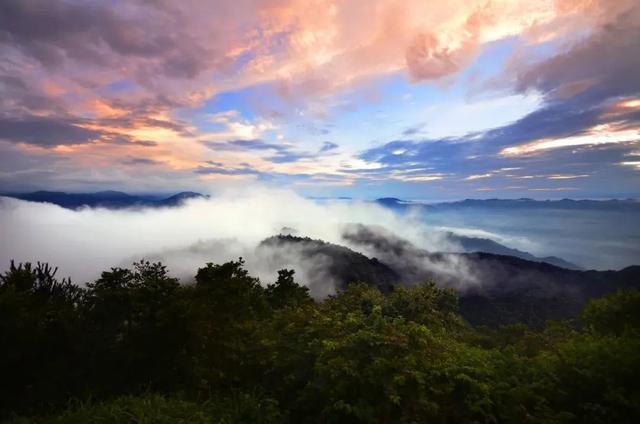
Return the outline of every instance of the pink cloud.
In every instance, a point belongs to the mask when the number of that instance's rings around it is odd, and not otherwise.
[[[177,109],[195,107],[221,92],[266,82],[275,83],[281,96],[297,103],[321,102],[335,93],[381,75],[400,71],[416,83],[450,77],[465,68],[477,55],[483,44],[517,34],[531,44],[605,27],[633,4],[632,0],[609,1],[547,0],[451,0],[445,3],[421,0],[251,0],[122,2],[117,9],[100,2],[72,2],[60,0],[5,0],[0,7],[0,56],[0,118],[12,125],[14,135],[25,148],[58,149],[57,154],[84,158],[82,163],[105,166],[124,157],[146,157],[179,170],[196,166],[203,153],[199,134],[174,116]],[[64,128],[74,140],[48,140],[38,143],[33,134],[23,134],[21,124],[27,117],[38,117],[41,126]],[[571,94],[588,87],[586,77],[581,85],[569,81],[563,92]],[[109,84],[127,81],[132,85],[121,92],[107,90]]]

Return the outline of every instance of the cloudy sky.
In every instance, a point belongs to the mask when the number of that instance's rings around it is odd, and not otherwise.
[[[0,192],[50,189],[71,191],[122,190],[132,192],[174,192],[188,189],[206,192],[256,183],[291,188],[306,195],[369,197],[388,196],[422,199],[451,199],[467,197],[640,197],[640,2],[636,0],[276,0],[1,0],[0,13]]]

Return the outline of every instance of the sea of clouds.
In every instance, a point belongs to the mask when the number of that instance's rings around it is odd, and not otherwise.
[[[287,190],[259,187],[250,187],[245,189],[223,192],[209,198],[189,199],[181,207],[120,209],[88,208],[69,210],[52,204],[28,202],[4,197],[0,199],[0,269],[6,269],[12,259],[18,262],[46,262],[59,267],[59,277],[70,276],[78,285],[93,280],[103,271],[115,266],[126,267],[139,259],[159,260],[168,266],[172,274],[190,282],[198,268],[209,262],[219,263],[243,257],[250,272],[266,283],[274,281],[278,269],[291,268],[296,270],[299,281],[309,285],[317,298],[335,292],[335,284],[329,275],[322,275],[329,259],[318,255],[312,260],[294,249],[275,253],[259,245],[266,238],[284,232],[344,245],[368,254],[361,246],[352,245],[343,237],[346,226],[357,224],[380,228],[425,250],[449,252],[462,250],[445,235],[448,230],[464,235],[484,237],[537,254],[553,255],[555,245],[562,254],[574,251],[576,258],[593,261],[592,269],[600,267],[593,260],[604,255],[601,247],[606,245],[605,234],[588,234],[588,243],[584,243],[584,234],[566,234],[567,224],[560,221],[546,224],[535,232],[536,218],[519,211],[512,216],[494,212],[441,212],[430,217],[421,212],[401,214],[372,202],[335,200],[312,200]],[[638,224],[626,224],[629,240],[610,240],[609,245],[623,245],[614,252],[619,264],[633,264],[639,247],[633,245],[634,233],[628,229]],[[424,263],[424,267],[437,266],[439,272],[468,281],[474,280],[467,265],[458,258],[448,263]],[[590,214],[583,226],[593,232],[607,230],[611,225],[589,223],[594,219]],[[558,232],[549,229],[563,228],[560,241],[544,243],[558,237]],[[524,227],[519,233],[512,230],[518,226]],[[585,231],[572,224],[576,232]],[[599,236],[603,239],[599,244],[594,242]]]

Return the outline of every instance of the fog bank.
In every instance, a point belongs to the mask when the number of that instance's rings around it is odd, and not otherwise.
[[[247,261],[247,268],[265,282],[274,281],[277,269],[285,265],[295,269],[302,283],[309,281],[311,271],[316,281],[322,264],[305,262],[292,251],[286,258],[279,252],[277,259],[263,249],[257,253],[256,248],[263,239],[282,232],[283,228],[295,229],[297,234],[339,244],[344,243],[341,235],[345,225],[355,223],[380,226],[428,250],[446,250],[457,249],[442,234],[436,232],[413,216],[402,217],[383,207],[370,202],[316,201],[304,198],[290,191],[255,187],[239,191],[227,192],[208,199],[189,199],[181,207],[109,210],[104,208],[69,210],[51,204],[27,202],[8,198],[0,198],[0,226],[3,242],[0,248],[0,267],[6,268],[12,258],[19,262],[45,261],[59,267],[59,276],[70,276],[74,282],[81,284],[96,278],[100,272],[114,266],[129,266],[133,261],[143,258],[163,261],[173,274],[187,280],[192,277],[196,269],[208,262],[220,263],[243,256]],[[327,286],[314,288],[317,295],[330,294],[333,289],[329,280]]]
[[[413,258],[390,255],[353,237],[354,223],[373,228],[387,240],[405,239],[416,247],[431,252],[462,252],[463,248],[449,232],[462,236],[481,237],[543,256],[557,255],[589,268],[618,268],[640,262],[640,227],[630,216],[620,216],[624,212],[560,211],[443,210],[436,212],[397,213],[376,203],[339,200],[310,200],[291,191],[262,187],[251,187],[247,189],[224,192],[214,197],[189,199],[180,207],[119,209],[89,208],[70,210],[52,204],[28,202],[0,196],[0,269],[6,269],[11,259],[21,262],[46,262],[59,267],[59,277],[70,276],[78,285],[94,280],[100,272],[116,266],[125,267],[140,259],[159,260],[168,266],[172,274],[186,281],[191,280],[198,268],[209,262],[219,263],[244,257],[248,270],[267,284],[276,278],[277,270],[285,267],[295,269],[298,281],[309,286],[314,297],[323,297],[335,291],[335,283],[326,271],[331,258],[321,254],[310,255],[297,247],[275,250],[267,246],[260,246],[261,241],[276,234],[289,233],[346,246],[370,257],[374,256],[392,266],[399,260],[420,275],[426,271],[434,271],[452,284],[458,280],[463,285],[477,284],[475,269],[462,259],[445,255],[435,263],[422,254]]]

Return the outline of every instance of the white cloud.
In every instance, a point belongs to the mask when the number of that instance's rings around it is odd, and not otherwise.
[[[81,283],[96,278],[101,271],[113,266],[128,266],[135,260],[146,258],[162,259],[177,276],[191,277],[197,268],[208,262],[222,262],[246,256],[248,269],[269,283],[283,263],[265,262],[265,253],[256,252],[256,247],[263,239],[278,234],[283,227],[295,228],[300,235],[341,244],[343,226],[352,223],[382,226],[422,247],[434,250],[448,247],[438,235],[431,236],[428,227],[411,217],[400,217],[389,210],[373,203],[328,201],[320,203],[302,197],[290,191],[252,187],[223,193],[211,199],[192,199],[179,208],[111,210],[89,208],[73,211],[50,204],[35,203],[0,197],[0,226],[3,230],[3,242],[0,248],[0,269],[7,267],[11,259],[21,262],[45,261],[60,267],[60,276],[71,276],[74,281]],[[310,265],[291,253],[287,263],[294,266],[304,282],[315,278],[306,274]],[[315,288],[323,293],[331,288]]]

